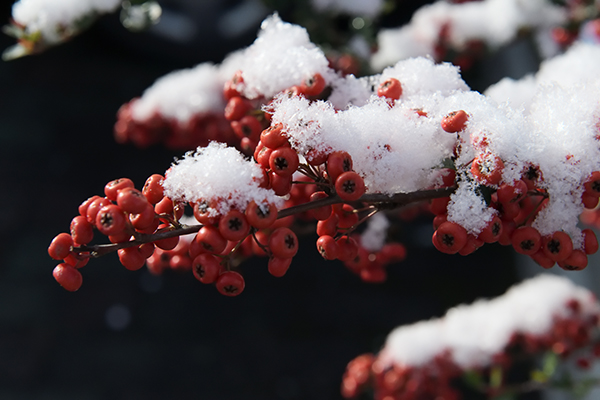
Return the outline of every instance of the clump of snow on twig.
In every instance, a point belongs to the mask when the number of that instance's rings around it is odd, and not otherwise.
[[[200,147],[195,151],[186,153],[183,159],[178,160],[166,173],[163,184],[165,195],[175,201],[196,202],[203,200],[215,200],[216,204],[210,214],[224,214],[233,208],[244,210],[252,199],[258,203],[270,203],[280,206],[284,203],[281,197],[276,196],[272,190],[259,187],[263,177],[263,173],[259,165],[244,158],[242,154],[233,148],[217,142],[212,142],[205,148]]]
[[[328,83],[337,78],[335,72],[329,68],[329,63],[323,52],[314,44],[310,41],[307,31],[302,27],[282,21],[278,15],[274,14],[263,21],[257,38],[253,44],[240,53],[238,68],[242,73],[243,83],[239,84],[239,89],[244,96],[251,99],[262,97],[271,98],[277,93],[294,85],[300,85],[305,79],[309,79],[317,73],[321,74]]]
[[[12,12],[12,16],[15,22],[25,27],[27,33],[31,34],[36,32],[40,32],[46,42],[53,43],[61,41],[62,37],[61,31],[82,19],[90,15],[108,13],[115,11],[123,1],[121,0],[20,0],[13,5]]]
[[[193,68],[175,71],[160,78],[151,86],[145,90],[141,98],[132,103],[132,117],[140,122],[149,118],[156,112],[160,113],[162,117],[172,118],[182,122],[189,120],[192,116],[202,113],[212,113],[221,115],[225,106],[225,101],[223,95],[223,86],[226,80],[219,67],[210,63],[203,63]]]
[[[600,313],[600,306],[591,292],[574,284],[566,278],[553,275],[541,275],[511,288],[503,296],[490,300],[480,300],[470,305],[463,305],[450,309],[444,317],[396,328],[389,335],[379,357],[384,366],[395,365],[420,367],[432,362],[436,356],[448,352],[453,362],[465,369],[478,368],[488,366],[492,363],[494,355],[502,352],[509,342],[512,335],[518,333],[540,336],[550,331],[556,318],[563,318],[570,315],[569,300],[576,300],[581,306],[580,318],[585,319]]]

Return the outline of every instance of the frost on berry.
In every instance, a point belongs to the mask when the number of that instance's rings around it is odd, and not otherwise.
[[[163,184],[165,196],[177,201],[196,202],[214,198],[214,205],[209,212],[211,215],[224,214],[233,208],[244,210],[251,201],[261,204],[271,204],[281,205],[283,201],[270,190],[259,187],[263,174],[259,165],[245,159],[243,155],[233,148],[227,147],[223,144],[213,142],[204,148],[199,148],[193,152],[189,152],[174,164],[166,174]]]

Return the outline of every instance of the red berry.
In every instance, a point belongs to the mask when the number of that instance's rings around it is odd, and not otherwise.
[[[132,188],[136,185],[128,178],[119,178],[107,183],[104,189],[104,192],[107,198],[112,201],[116,201],[119,190],[126,188]]]
[[[96,219],[96,226],[100,232],[108,236],[117,234],[125,230],[126,224],[126,218],[122,210],[118,205],[110,204],[101,208],[97,214]]]
[[[142,194],[146,197],[149,203],[153,205],[156,204],[162,200],[164,196],[164,189],[162,185],[164,178],[161,174],[152,174],[146,181],[142,190]]]
[[[194,277],[201,282],[206,284],[210,284],[215,282],[219,276],[221,268],[220,264],[221,260],[220,258],[214,255],[206,253],[203,253],[194,258],[192,262],[192,270]]]
[[[228,100],[241,94],[239,90],[240,90],[239,85],[243,82],[242,71],[237,71],[234,75],[231,80],[227,81],[224,86],[224,90],[223,92],[224,98]]]
[[[332,209],[331,205],[327,205],[309,210],[309,214],[311,217],[320,221],[325,220],[331,215]],[[310,203],[318,200],[324,199],[329,197],[325,192],[321,191],[317,191],[310,195]]]
[[[250,225],[243,213],[237,210],[231,210],[220,219],[218,227],[221,234],[224,238],[230,241],[239,241],[245,238],[248,234],[250,230]]]
[[[268,176],[269,176],[269,180],[271,188],[277,196],[284,196],[288,194],[292,188],[292,175],[284,176],[271,171]]]
[[[117,203],[122,210],[126,212],[136,214],[141,213],[147,208],[148,201],[141,191],[134,188],[126,188],[119,191],[117,198]]]
[[[338,208],[334,208],[335,213],[338,217],[337,224],[337,228],[342,229],[346,229],[353,228],[357,224],[359,219],[358,215],[355,211],[354,207],[348,204],[344,204]]]
[[[446,221],[440,225],[440,226],[435,232],[433,238],[433,243],[439,251],[449,254],[456,254],[467,242],[467,232],[463,227],[454,222]]]
[[[340,198],[345,201],[355,201],[359,199],[365,192],[365,187],[363,178],[354,171],[348,171],[339,175],[335,182],[336,191]]]
[[[193,242],[200,244],[205,251],[209,253],[215,254],[219,254],[223,252],[227,245],[227,240],[220,234],[219,229],[213,226],[209,225],[204,225],[196,235]]]
[[[285,275],[292,261],[292,257],[288,258],[270,257],[268,264],[268,270],[270,274],[276,277],[281,277]]]
[[[398,79],[394,78],[389,78],[380,84],[377,90],[377,95],[380,97],[384,97],[390,99],[395,100],[399,99],[402,94],[402,86]]]
[[[355,239],[351,237],[347,236],[342,236],[336,240],[338,247],[338,254],[337,258],[341,261],[345,261],[343,262],[354,260],[357,256],[359,251],[359,247]]]
[[[142,213],[136,214],[130,214],[129,218],[132,225],[136,230],[140,231],[152,227],[156,220],[155,208],[149,203],[146,208]],[[153,231],[157,228],[155,227]]]
[[[334,237],[337,231],[337,226],[339,219],[338,215],[334,213],[327,219],[322,221],[318,221],[316,231],[317,235],[322,236],[328,235]]]
[[[500,157],[484,154],[476,157],[473,161],[470,171],[477,181],[485,185],[496,185],[501,181],[504,165]]]
[[[435,215],[438,216],[447,214],[447,208],[448,204],[450,201],[450,197],[444,197],[440,198],[435,198],[431,200],[429,207],[430,211]]]
[[[299,165],[299,161],[298,154],[294,150],[289,147],[279,147],[273,151],[269,157],[269,165],[271,170],[276,174],[285,177],[291,176],[295,172]]]
[[[511,185],[505,184],[501,184],[497,192],[499,202],[504,203],[515,202],[523,198],[526,194],[528,189],[527,185],[524,181],[519,179]]]
[[[528,226],[523,226],[516,229],[512,234],[511,239],[511,243],[516,252],[521,254],[530,255],[537,253],[541,246],[542,240],[540,233],[535,228]]]
[[[542,246],[543,250],[547,257],[557,262],[565,260],[570,256],[573,250],[573,245],[570,236],[564,232],[560,231],[556,231],[550,236],[542,238]]]
[[[93,225],[88,222],[86,217],[80,215],[73,218],[70,225],[70,230],[72,239],[74,243],[81,245],[87,244],[93,240],[94,234],[93,229]]]
[[[493,243],[497,241],[502,233],[503,226],[502,221],[498,216],[494,216],[492,219],[479,235],[478,238],[482,240],[483,242],[488,243]]]
[[[594,171],[586,181],[584,185],[585,191],[591,195],[595,196],[596,197],[600,197],[600,171]]]
[[[464,130],[469,117],[467,113],[463,110],[459,110],[450,113],[443,118],[441,122],[441,126],[443,130],[449,133],[455,133]]]
[[[275,257],[282,258],[290,258],[295,256],[298,250],[298,240],[294,232],[289,229],[290,228],[281,227],[272,232],[269,238],[269,247],[272,253]]]
[[[81,287],[82,283],[82,276],[80,272],[75,268],[65,263],[61,263],[54,268],[53,272],[53,276],[58,283],[65,289],[72,292],[77,291]]]
[[[180,237],[176,236],[175,237],[167,238],[159,240],[154,241],[155,246],[163,250],[172,250],[176,248],[179,243],[179,238]]]
[[[84,267],[88,263],[90,258],[89,253],[89,252],[80,253],[70,252],[68,256],[63,259],[64,263],[65,263],[73,267],[78,269]]]
[[[584,239],[584,250],[587,255],[594,254],[598,251],[599,246],[597,238],[595,232],[590,229],[584,229],[582,232]]]
[[[582,270],[586,268],[588,264],[588,258],[585,252],[578,249],[574,249],[571,253],[564,261],[559,261],[558,264],[562,269],[569,270]]]
[[[307,96],[318,96],[322,92],[326,85],[325,80],[320,73],[316,73],[315,75],[311,77],[304,80],[300,86],[300,90]]]
[[[105,198],[98,197],[92,201],[86,209],[86,217],[88,222],[95,225],[96,219],[97,214],[102,207],[112,204],[112,202]]]
[[[118,250],[118,256],[121,263],[126,269],[133,271],[137,270],[143,267],[145,263],[146,259],[142,253],[140,252],[139,248],[134,246],[134,247],[123,248]]]
[[[242,117],[239,121],[232,121],[231,126],[235,134],[241,139],[248,139],[255,143],[258,142],[262,128],[262,125],[256,117],[252,115],[247,115]]]
[[[232,297],[238,295],[242,293],[245,287],[245,282],[243,276],[236,272],[232,271],[226,271],[219,275],[216,282],[216,287],[219,292],[224,295]]]
[[[89,198],[82,203],[81,204],[78,209],[80,215],[86,217],[87,215],[87,210],[91,203],[97,199],[101,198],[102,197],[96,195]]]
[[[239,96],[236,96],[229,99],[224,111],[224,115],[227,120],[232,121],[237,121],[241,119],[252,107],[251,103],[247,100]]]
[[[50,257],[56,260],[61,260],[67,257],[70,253],[73,246],[73,240],[71,236],[67,233],[60,233],[53,239],[48,249],[48,253]]]
[[[287,137],[284,132],[282,124],[278,124],[270,126],[262,132],[260,136],[260,140],[263,144],[265,146],[270,149],[276,149],[288,143]]]
[[[327,260],[333,260],[337,258],[338,254],[338,247],[337,243],[333,237],[328,235],[320,236],[316,243],[317,248],[322,257]]]
[[[335,151],[330,154],[327,159],[327,172],[332,182],[335,182],[338,176],[345,172],[352,170],[353,166],[352,158],[347,152],[341,151]]]
[[[247,220],[249,224],[258,229],[262,229],[267,228],[273,224],[276,221],[278,212],[277,207],[273,204],[257,204],[253,199],[248,205],[245,211],[245,215]]]

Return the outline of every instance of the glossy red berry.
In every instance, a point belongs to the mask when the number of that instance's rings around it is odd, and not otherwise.
[[[594,171],[586,181],[584,185],[585,191],[592,195],[596,197],[600,197],[600,171]]]
[[[201,282],[206,284],[210,284],[215,282],[219,276],[221,268],[220,264],[221,260],[220,258],[214,255],[206,253],[203,253],[194,258],[192,262],[192,270],[194,277]]]
[[[204,225],[200,230],[195,237],[194,242],[199,243],[206,252],[214,254],[218,254],[222,253],[225,249],[227,245],[227,240],[220,234],[219,229],[213,226],[209,225]]]
[[[152,242],[156,245],[155,246],[163,250],[172,250],[176,248],[179,242],[179,238],[180,237],[176,236],[175,237],[167,238],[159,240]]]
[[[120,207],[114,204],[103,206],[96,215],[96,226],[100,232],[108,236],[117,234],[125,230],[126,223],[126,219],[125,215]]]
[[[284,132],[282,124],[276,124],[270,126],[261,133],[260,138],[261,143],[265,146],[270,149],[276,149],[282,146],[288,142],[287,137]]]
[[[335,236],[337,230],[337,226],[339,219],[338,215],[334,213],[327,219],[322,221],[318,221],[316,231],[317,235],[322,236],[327,235],[331,236]]]
[[[237,121],[241,119],[252,107],[251,103],[247,100],[239,96],[236,96],[229,99],[225,108],[224,113],[225,118],[230,121]]]
[[[403,90],[402,91],[402,86],[398,79],[394,78],[388,78],[378,86],[377,93],[378,97],[384,97],[393,100],[398,100],[402,94]]]
[[[284,196],[288,194],[292,188],[292,175],[284,176],[276,173],[271,170],[268,175],[271,189],[273,190],[276,195],[280,196]]]
[[[514,230],[511,237],[511,243],[514,249],[518,253],[528,255],[532,255],[538,252],[540,248],[542,243],[542,239],[540,234],[538,230],[532,227],[528,226],[523,226]]]
[[[194,204],[192,208],[193,214],[197,221],[205,225],[213,225],[218,222],[219,218],[215,211],[216,201],[200,200]]]
[[[239,121],[232,121],[231,126],[235,134],[241,139],[249,139],[250,141],[255,143],[258,142],[262,129],[262,125],[256,117],[252,115],[247,115],[242,117]]]
[[[141,191],[134,188],[126,188],[119,191],[117,198],[117,203],[122,210],[126,212],[136,214],[141,213],[147,208],[148,201]]]
[[[338,176],[347,171],[352,171],[353,165],[352,158],[347,152],[343,151],[335,151],[330,154],[327,159],[327,172],[332,182],[335,182]]]
[[[247,220],[250,225],[258,229],[262,229],[267,228],[273,224],[276,221],[278,212],[277,207],[273,204],[257,204],[253,199],[248,205],[245,211],[245,215]]]
[[[121,263],[126,269],[133,271],[137,270],[143,267],[145,263],[146,259],[142,253],[140,252],[139,248],[134,246],[117,250],[118,256]]]
[[[60,233],[53,239],[48,249],[48,253],[50,257],[56,260],[61,260],[67,257],[70,253],[73,246],[73,240],[71,236],[67,233]]]
[[[274,256],[280,258],[290,258],[296,255],[298,248],[298,240],[295,233],[288,228],[282,227],[272,232],[269,238],[269,248]]]
[[[98,197],[92,201],[86,209],[86,217],[88,222],[95,225],[96,221],[96,217],[98,212],[102,207],[112,204],[111,200],[104,198]]]
[[[464,130],[469,117],[467,113],[463,110],[459,110],[450,113],[443,118],[441,122],[441,126],[443,130],[449,133],[455,133]]]
[[[571,253],[565,260],[557,262],[562,269],[569,270],[582,270],[586,268],[588,264],[588,259],[587,254],[583,251],[578,249],[574,249]]]
[[[359,252],[359,248],[358,244],[354,238],[347,236],[342,236],[336,240],[338,247],[338,253],[337,258],[344,262],[353,260],[357,257]]]
[[[435,231],[432,242],[438,250],[445,253],[450,254],[458,253],[461,248],[464,247],[467,242],[467,233],[464,227],[454,222],[446,221],[440,225],[438,229]]]
[[[242,212],[234,209],[230,211],[221,218],[218,226],[221,236],[230,241],[239,241],[245,238],[248,234],[250,230],[250,225]]]
[[[325,220],[331,215],[332,209],[331,205],[324,206],[312,209],[309,211],[309,215],[313,218],[320,221]],[[324,199],[329,197],[325,192],[321,191],[311,193],[309,201],[312,202]]]
[[[86,217],[80,215],[73,218],[70,225],[70,231],[73,242],[79,245],[83,245],[87,244],[92,241],[94,236],[93,225],[88,222]]]
[[[245,287],[245,283],[244,279],[242,275],[236,272],[232,271],[226,271],[219,275],[216,281],[216,287],[219,292],[224,295],[232,297],[238,295],[242,293]]]
[[[276,174],[285,177],[291,176],[295,172],[299,165],[299,161],[298,154],[294,150],[289,147],[279,147],[272,152],[269,158],[269,165],[271,170]]]
[[[229,100],[234,97],[241,95],[240,90],[240,86],[243,82],[243,76],[242,71],[237,71],[234,75],[230,80],[225,83],[223,92],[225,99]]]
[[[276,277],[281,277],[285,275],[291,264],[293,258],[288,258],[270,257],[268,263],[268,270],[270,274]]]
[[[153,225],[157,219],[156,216],[155,209],[150,203],[142,213],[136,214],[130,214],[129,219],[133,228],[139,231],[145,230],[153,226]],[[154,231],[158,225],[156,225],[153,230]]]
[[[300,90],[307,96],[318,96],[322,92],[326,85],[325,79],[323,77],[320,73],[317,73],[311,77],[304,80],[300,86]]]
[[[537,252],[529,256],[532,258],[533,262],[534,261],[543,268],[545,269],[549,269],[553,267],[554,266],[556,262],[552,260],[545,255],[543,250],[540,248]]]
[[[334,238],[328,235],[323,235],[325,236],[320,236],[316,243],[317,248],[322,257],[327,260],[333,260],[337,258],[338,254],[338,245]]]
[[[516,202],[521,199],[525,196],[528,190],[527,185],[524,181],[519,179],[511,185],[505,184],[501,184],[497,192],[498,201],[503,203]]]
[[[145,196],[149,203],[153,205],[156,204],[162,200],[164,196],[164,189],[162,185],[164,178],[161,174],[152,174],[146,181],[142,190],[142,194]]]
[[[498,216],[494,216],[491,221],[490,221],[479,235],[478,238],[482,240],[483,242],[488,243],[493,243],[499,240],[500,236],[502,233],[503,226],[502,221]]]
[[[83,202],[81,204],[78,208],[78,211],[80,215],[86,217],[87,215],[87,210],[91,203],[97,199],[101,198],[101,197],[96,195],[87,199]]]
[[[114,202],[117,198],[118,191],[125,188],[132,188],[136,185],[128,178],[120,178],[112,181],[106,184],[104,190],[105,196],[110,200]]]
[[[599,245],[595,232],[590,229],[583,229],[582,232],[584,240],[584,250],[586,254],[591,255],[589,254],[594,254],[598,251]]]
[[[366,189],[363,178],[354,171],[348,171],[339,175],[335,182],[335,186],[337,194],[342,200],[347,201],[356,201],[364,194]]]
[[[477,181],[485,185],[497,185],[501,180],[504,167],[503,161],[498,156],[479,155],[473,160],[470,171]]]
[[[565,260],[570,256],[573,250],[573,245],[570,236],[564,232],[560,231],[556,231],[550,236],[542,238],[542,246],[543,250],[547,257],[557,262]]]
[[[77,291],[81,287],[82,283],[82,276],[80,272],[75,268],[65,263],[61,263],[54,268],[53,272],[53,276],[58,283],[65,289],[72,292]]]
[[[352,228],[358,223],[359,219],[358,214],[353,206],[348,204],[344,204],[339,207],[335,207],[334,210],[335,214],[338,216],[337,225],[337,229],[347,229]],[[339,204],[335,206],[340,206]]]

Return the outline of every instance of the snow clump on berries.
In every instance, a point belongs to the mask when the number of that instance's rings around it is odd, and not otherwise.
[[[12,10],[12,17],[16,23],[25,27],[26,32],[29,34],[40,32],[46,42],[51,43],[60,42],[63,38],[60,28],[69,27],[77,23],[77,21],[91,14],[96,14],[109,13],[115,11],[123,1],[121,0],[20,0],[13,5]]]
[[[193,151],[186,153],[183,159],[178,160],[165,174],[163,185],[165,195],[175,201],[196,202],[203,200],[216,200],[215,210],[211,210],[211,214],[224,214],[233,208],[243,211],[252,200],[258,203],[270,203],[280,207],[283,203],[283,199],[275,195],[273,191],[259,187],[263,177],[263,173],[259,165],[251,161],[246,160],[240,152],[233,148],[221,143],[212,142],[206,147],[200,147]]]
[[[522,28],[546,30],[553,26],[559,25],[567,18],[563,9],[545,0],[531,0],[527,1],[511,0],[482,0],[484,1],[454,4],[441,0],[431,5],[424,6],[415,12],[410,23],[399,28],[381,30],[377,36],[378,50],[371,59],[371,66],[377,71],[400,60],[418,56],[434,55],[436,46],[441,39],[456,50],[464,49],[471,41],[482,41],[493,48],[503,45],[514,39]]]
[[[132,117],[139,121],[144,121],[151,117],[155,112],[159,112],[162,116],[172,118],[182,122],[188,121],[194,115],[202,113],[209,113],[220,114],[226,105],[223,96],[223,86],[227,78],[220,71],[219,67],[210,63],[203,63],[193,68],[180,70],[170,73],[160,78],[143,93],[142,97],[132,103]]]
[[[384,368],[393,365],[412,367],[419,367],[429,363],[446,352],[454,363],[464,369],[480,368],[491,365],[494,355],[504,351],[514,333],[538,336],[549,333],[556,318],[565,318],[572,315],[569,306],[570,301],[577,301],[581,307],[579,318],[585,320],[600,313],[600,307],[593,294],[586,289],[575,285],[567,278],[551,275],[541,275],[511,288],[503,296],[490,300],[480,300],[470,305],[462,305],[449,310],[444,317],[397,328],[389,334],[384,347],[378,356]]]
[[[329,68],[329,63],[323,52],[314,44],[310,40],[305,28],[282,21],[278,15],[274,14],[263,21],[257,38],[253,44],[244,50],[239,58],[241,62],[237,68],[242,71],[243,82],[239,86],[243,95],[250,99],[261,97],[271,98],[277,93],[294,85],[298,85],[306,79],[310,78],[319,72],[328,84],[337,77],[335,72]]]

